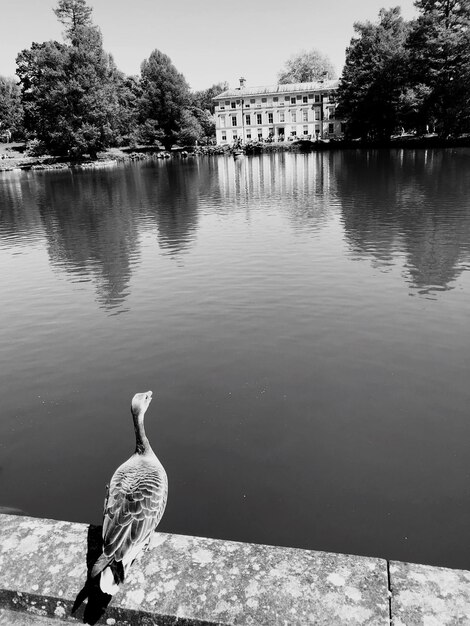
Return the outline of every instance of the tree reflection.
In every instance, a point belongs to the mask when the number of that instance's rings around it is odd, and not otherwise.
[[[160,249],[165,253],[176,257],[188,250],[194,241],[198,224],[199,202],[200,194],[210,187],[211,182],[207,169],[200,170],[197,160],[180,162],[176,161],[166,161],[154,163],[141,171],[142,191],[142,200],[150,216],[156,223],[158,230],[158,241]]]
[[[135,206],[136,180],[132,175],[132,169],[118,174],[107,171],[69,173],[58,177],[45,175],[39,202],[39,208],[46,232],[51,262],[73,275],[79,280],[92,276],[96,285],[98,301],[108,311],[120,306],[126,297],[132,266],[138,259],[138,235],[136,222],[138,210]]]
[[[423,293],[452,288],[452,284],[463,270],[469,257],[470,214],[468,208],[470,178],[461,174],[467,170],[470,154],[463,150],[433,150],[361,151],[338,152],[335,171],[338,192],[342,207],[342,219],[347,239],[354,254],[373,258],[381,268],[395,264],[397,256],[405,256],[405,272],[412,287]]]

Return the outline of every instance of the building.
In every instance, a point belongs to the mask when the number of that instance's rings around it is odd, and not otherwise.
[[[218,145],[231,144],[240,140],[244,143],[252,141],[267,140],[278,141],[304,138],[314,139],[341,138],[344,133],[344,122],[336,118],[336,92],[339,80],[327,80],[314,82],[276,85],[249,88],[245,86],[245,79],[240,78],[240,87],[228,90],[215,97],[216,140]]]

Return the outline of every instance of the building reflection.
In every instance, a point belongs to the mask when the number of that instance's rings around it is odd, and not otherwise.
[[[316,229],[324,225],[331,215],[331,194],[335,193],[335,180],[331,174],[332,156],[318,153],[302,154],[278,152],[264,155],[234,159],[230,157],[221,157],[216,161],[220,195],[223,205],[223,210],[227,211],[232,207],[245,207],[248,212],[254,211],[260,206],[267,209],[280,210],[289,220],[294,228],[311,228]]]

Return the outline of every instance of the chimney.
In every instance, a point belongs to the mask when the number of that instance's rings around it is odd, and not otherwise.
[[[239,80],[240,84],[240,89],[243,89],[245,87],[246,79],[243,77],[242,76]]]

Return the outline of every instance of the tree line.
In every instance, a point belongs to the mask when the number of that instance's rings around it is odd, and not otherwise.
[[[100,29],[92,22],[92,8],[87,5],[86,0],[59,0],[54,14],[65,27],[64,42],[51,41],[34,44],[17,55],[17,73],[19,85],[13,80],[0,77],[0,130],[8,128],[17,136],[24,136],[31,140],[35,151],[77,157],[88,154],[93,157],[101,150],[114,146],[161,143],[167,150],[176,143],[190,145],[212,136],[215,130],[212,97],[229,87],[224,83],[215,84],[208,89],[192,93],[183,75],[178,72],[167,55],[157,49],[141,64],[141,76],[126,76],[117,68],[112,56],[104,50]]]
[[[348,123],[348,132],[350,136],[378,140],[387,139],[399,129],[414,130],[420,134],[431,131],[442,137],[456,136],[470,132],[470,0],[416,0],[415,5],[419,13],[417,19],[406,21],[402,16],[399,7],[380,11],[377,23],[355,23],[355,34],[346,52],[346,60],[341,79],[338,94],[339,107],[338,112]]]
[[[71,156],[94,155],[99,151],[112,146],[161,143],[167,150],[175,144],[188,145],[215,136],[213,97],[229,87],[226,83],[215,84],[206,90],[191,92],[185,79],[163,52],[156,50],[142,63],[140,76],[126,76],[117,68],[111,55],[104,51],[101,33],[92,20],[92,10],[84,0],[59,0],[54,13],[65,27],[64,42],[33,43],[30,48],[19,53],[17,59],[18,85],[14,80],[0,77],[0,130],[9,128],[14,134],[32,139],[37,151]],[[339,81],[337,116],[345,120],[348,136],[372,140],[385,140],[401,129],[420,133],[434,131],[444,138],[470,132],[470,0],[415,0],[418,18],[408,21],[403,18],[399,7],[380,10],[377,22],[358,22],[354,24],[355,34],[347,48],[345,65]],[[330,59],[315,50],[298,54],[287,61],[278,77],[279,83],[302,82],[336,77]]]

